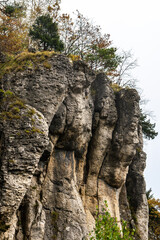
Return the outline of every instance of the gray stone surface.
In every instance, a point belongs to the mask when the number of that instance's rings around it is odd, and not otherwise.
[[[95,223],[96,205],[101,211],[104,205],[106,199],[112,216],[116,217],[119,222],[121,218],[127,220],[129,224],[136,227],[141,240],[147,240],[148,210],[145,192],[145,184],[143,173],[145,166],[145,156],[143,152],[142,133],[139,124],[139,97],[136,91],[132,89],[122,89],[118,93],[114,93],[105,74],[95,75],[85,64],[80,61],[71,64],[64,55],[54,55],[48,61],[51,66],[48,70],[40,63],[38,69],[30,68],[23,71],[12,73],[1,80],[1,86],[5,90],[13,91],[25,104],[18,114],[21,118],[13,119],[4,117],[3,94],[2,95],[0,127],[0,228],[1,232],[0,239],[17,240],[27,239],[32,240],[83,240],[93,228]],[[5,108],[7,112],[11,107],[5,103]]]

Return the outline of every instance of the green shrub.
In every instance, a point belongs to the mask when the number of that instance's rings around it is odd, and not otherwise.
[[[101,214],[97,214],[95,226],[95,228],[90,235],[90,240],[133,240],[134,230],[131,231],[127,226],[127,223],[124,221],[122,221],[122,230],[120,230],[116,219],[112,217],[111,216],[107,209],[108,209],[107,203],[105,200],[106,209],[103,209],[103,213]]]

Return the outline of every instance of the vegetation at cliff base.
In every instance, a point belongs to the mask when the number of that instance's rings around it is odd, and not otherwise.
[[[147,200],[148,198],[149,214],[149,230],[155,235],[156,239],[160,239],[160,199],[155,199],[152,193],[152,190],[150,189],[146,192]]]
[[[97,214],[95,226],[95,228],[90,235],[91,235],[90,240],[129,240],[133,240],[134,232],[134,230],[130,230],[128,227],[126,222],[124,221],[122,221],[122,230],[120,230],[116,219],[112,217],[111,216],[108,210],[107,202],[105,200],[105,204],[106,208],[104,209],[103,210],[102,214]]]

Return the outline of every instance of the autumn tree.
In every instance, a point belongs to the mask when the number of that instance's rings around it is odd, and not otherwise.
[[[121,87],[125,87],[128,86],[134,88],[132,87],[136,87],[137,79],[133,77],[133,72],[138,65],[137,60],[138,59],[135,59],[133,54],[131,50],[129,51],[125,51],[123,50],[119,55],[121,58],[121,60],[118,65],[116,69],[116,70],[112,76],[112,81],[117,84],[121,86]]]
[[[151,193],[151,188],[146,194],[148,198],[149,214],[149,227],[152,232],[153,232],[156,237],[156,239],[160,239],[160,199],[155,199]]]
[[[25,11],[26,11],[25,7],[21,5],[18,3],[14,2],[13,4],[7,4],[1,9],[0,14],[0,52],[11,53],[15,53],[24,49],[27,44],[27,28],[24,22],[23,21],[25,15]]]
[[[72,19],[69,14],[63,14],[59,16],[57,20],[59,23],[60,35],[62,39],[65,44],[64,53],[67,55],[74,55],[79,56],[80,59],[88,63],[89,67],[96,71],[103,71],[107,72],[115,70],[119,63],[121,59],[116,53],[117,49],[112,47],[112,43],[110,40],[110,34],[101,34],[101,27],[94,25],[90,22],[88,18],[84,17],[78,10],[75,15],[75,20]]]
[[[78,38],[77,32],[75,30],[75,26],[73,20],[69,14],[63,14],[59,15],[57,20],[59,23],[59,27],[61,38],[62,38],[64,43],[65,43],[64,49],[64,53],[65,55],[69,55],[73,54],[76,55],[75,48],[75,46],[74,45]]]
[[[59,13],[61,0],[29,0],[25,0],[25,3],[27,7],[27,15],[28,15],[27,19],[30,27],[32,25],[39,16],[52,13],[51,17],[53,18],[53,21],[55,21],[57,16]]]
[[[58,31],[58,25],[57,23],[52,21],[52,18],[48,15],[41,15],[43,16],[39,16],[36,20],[29,32],[29,34],[33,40],[37,42],[38,44],[39,49],[47,50],[51,50],[53,49],[56,51],[62,51],[64,47],[64,45],[62,41],[60,39]]]

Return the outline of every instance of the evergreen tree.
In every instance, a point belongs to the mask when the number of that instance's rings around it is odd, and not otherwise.
[[[147,115],[143,113],[142,112],[141,110],[140,123],[141,127],[142,125],[142,131],[144,135],[145,138],[149,139],[153,139],[158,135],[158,131],[157,133],[154,128],[155,128],[155,122],[153,125],[150,121],[150,119],[147,119]]]
[[[147,200],[153,199],[154,197],[154,195],[152,193],[152,189],[151,188],[147,191],[146,192]]]
[[[32,29],[30,29],[29,34],[33,40],[37,41],[38,43],[39,49],[48,50],[54,49],[56,51],[61,51],[64,49],[64,45],[62,41],[60,39],[58,32],[58,25],[57,23],[52,21],[52,18],[48,15],[42,15],[37,18],[35,22],[32,26]]]

